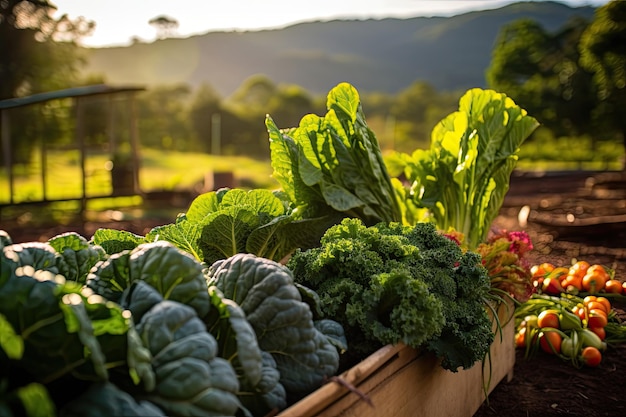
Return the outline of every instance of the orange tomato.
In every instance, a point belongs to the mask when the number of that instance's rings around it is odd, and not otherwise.
[[[526,327],[521,327],[516,333],[515,339],[516,347],[519,348],[524,348],[526,345]]]
[[[559,315],[558,311],[549,309],[550,310],[545,310],[541,311],[537,318],[537,325],[541,328],[548,327],[555,328],[559,328]]]
[[[593,309],[589,310],[588,327],[591,328],[596,328],[600,327],[604,328],[608,322],[607,314],[602,310],[598,310]]]
[[[591,367],[595,367],[599,365],[602,359],[602,355],[600,351],[596,348],[591,346],[587,346],[582,350],[581,355],[582,362],[586,365]]]
[[[610,279],[606,281],[604,288],[607,293],[611,293],[620,294],[622,291],[622,282],[616,279]]]
[[[606,336],[606,331],[604,327],[590,327],[589,329],[597,335],[601,340],[605,340]]]
[[[588,310],[600,310],[607,314],[611,311],[607,311],[606,308],[605,304],[598,301],[591,301],[585,304]]]
[[[558,332],[554,331],[542,331],[539,336],[539,342],[542,349],[546,352],[552,354],[559,354],[561,351],[562,336]]]
[[[596,301],[601,303],[605,306],[605,310],[607,313],[607,314],[611,312],[612,308],[612,306],[610,300],[607,298],[602,296],[598,296],[596,299]]]
[[[602,266],[598,265],[591,265],[588,270],[586,274],[583,276],[582,283],[583,290],[588,291],[593,294],[598,292],[604,289],[605,284],[610,278],[607,272]]]
[[[579,291],[583,290],[582,289],[582,277],[577,275],[570,274],[568,273],[562,282],[562,286],[565,288],[571,287],[575,288]]]
[[[533,278],[544,277],[550,272],[556,268],[553,264],[547,262],[537,265],[533,265],[531,268],[531,274]]]
[[[587,261],[577,261],[570,267],[569,268],[569,274],[582,277],[585,275],[590,265]]]

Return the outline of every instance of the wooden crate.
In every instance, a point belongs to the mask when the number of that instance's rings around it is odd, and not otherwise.
[[[423,353],[401,344],[385,346],[352,368],[342,373],[339,377],[356,388],[369,399],[370,403],[338,382],[332,381],[280,413],[279,417],[328,417],[343,416],[376,417],[408,416],[415,417],[463,416],[470,417],[476,412],[486,398],[485,389],[490,393],[503,379],[511,380],[515,363],[514,324],[513,320],[505,320],[506,310],[509,317],[512,310],[501,307],[499,316],[508,323],[502,328],[502,341],[499,333],[491,348],[491,373],[489,362],[475,364],[472,368],[454,373],[443,369],[433,354]]]

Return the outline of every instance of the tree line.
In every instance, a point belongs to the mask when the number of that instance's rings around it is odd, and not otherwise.
[[[548,31],[535,21],[525,19],[503,26],[494,44],[491,62],[485,73],[488,87],[507,94],[541,122],[543,130],[530,140],[543,140],[547,135],[555,137],[588,135],[595,141],[618,141],[626,145],[626,120],[621,110],[626,103],[626,2],[612,1],[597,9],[592,22],[577,18],[555,32]],[[185,84],[159,86],[140,93],[137,104],[141,146],[225,154],[242,154],[262,158],[270,156],[264,120],[268,113],[281,128],[297,127],[301,117],[308,113],[325,114],[325,97],[315,96],[297,85],[279,85],[262,74],[247,79],[231,96],[221,97],[209,83],[193,88]],[[94,29],[94,24],[83,19],[72,21],[65,16],[56,20],[51,17],[55,5],[43,0],[7,0],[0,2],[0,80],[0,99],[16,97],[62,88],[105,82],[104,78],[96,75],[81,79],[78,74],[81,63],[80,39]],[[457,107],[462,91],[438,91],[427,82],[418,80],[397,94],[361,92],[364,111],[382,146],[408,152],[419,147],[427,147],[433,126]],[[71,102],[59,102],[15,110],[12,115],[15,160],[28,160],[38,137],[45,135],[47,142],[70,146],[73,126]],[[94,102],[87,113],[86,130],[90,145],[106,149],[106,110],[102,103]],[[126,115],[124,108],[116,110],[121,121]]]

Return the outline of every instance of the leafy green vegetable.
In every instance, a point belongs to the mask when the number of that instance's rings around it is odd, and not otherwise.
[[[30,417],[53,417],[56,411],[54,403],[53,403],[47,390],[44,385],[34,382],[21,386],[10,392],[4,392],[4,381],[0,380],[0,415],[4,417],[18,416],[23,415]]]
[[[237,396],[239,385],[235,372],[228,361],[217,356],[217,341],[207,332],[204,324],[197,315],[194,309],[179,302],[164,300],[148,311],[137,325],[137,329],[145,346],[149,349],[153,359],[152,363],[156,377],[156,386],[154,391],[140,396],[162,408],[168,415],[181,416],[233,416],[242,408]]]
[[[121,252],[127,250],[131,250],[141,244],[146,242],[145,238],[130,232],[122,230],[106,229],[101,228],[101,229],[96,230],[91,240],[93,244],[101,246],[105,251],[109,255]]]
[[[0,250],[4,247],[13,244],[12,238],[10,236],[5,230],[0,230]]]
[[[269,135],[273,176],[279,183],[291,202],[308,218],[328,216],[338,221],[343,217],[357,217],[369,225],[384,221],[402,221],[402,214],[391,179],[387,171],[375,134],[367,125],[357,90],[348,83],[341,83],[330,91],[327,98],[327,113],[323,118],[312,114],[304,116],[297,128],[280,130],[269,116],[265,119]]]
[[[185,214],[179,215],[174,223],[153,228],[145,238],[149,241],[164,240],[191,254],[198,260],[210,264],[218,260],[227,258],[238,253],[251,253],[257,256],[279,261],[298,247],[311,247],[318,244],[320,236],[329,224],[326,219],[302,219],[299,213],[292,210],[288,202],[281,198],[282,194],[263,189],[246,190],[240,189],[224,189],[217,191],[209,192],[196,197]]]
[[[383,223],[368,228],[358,219],[344,219],[341,224],[331,227],[322,238],[320,247],[294,253],[287,265],[298,282],[315,290],[319,295],[324,315],[333,318],[343,325],[349,342],[349,355],[345,360],[350,364],[362,359],[384,344],[402,342],[417,348],[425,347],[443,358],[442,367],[455,371],[460,367],[468,368],[484,357],[493,339],[490,320],[483,304],[489,289],[489,280],[477,254],[462,251],[458,245],[438,232],[432,223],[419,223],[412,227],[396,223]]]
[[[107,260],[95,266],[90,273],[86,285],[108,299],[118,302],[124,290],[137,281],[144,281],[155,288],[167,300],[174,300],[193,307],[201,317],[207,314],[209,307],[209,298],[201,264],[186,252],[180,250],[170,243],[165,241],[146,243],[140,245],[130,252],[126,251],[110,256]]]
[[[210,285],[215,285],[225,297],[232,300],[242,308],[248,321],[255,331],[260,349],[272,354],[280,374],[280,381],[290,396],[297,398],[319,387],[326,378],[336,374],[339,362],[339,353],[327,336],[322,333],[314,326],[312,313],[308,305],[302,301],[299,290],[294,284],[293,277],[290,270],[276,262],[249,254],[238,254],[226,259],[218,261],[210,266],[207,275]]]
[[[56,252],[52,246],[47,243],[41,242],[27,242],[25,243],[8,245],[2,248],[3,258],[13,263],[15,267],[22,266],[27,267],[28,272],[33,272],[33,270],[39,270],[48,271],[54,274],[59,274],[58,263],[60,255]]]
[[[109,382],[98,382],[90,385],[86,392],[71,401],[61,410],[60,417],[82,417],[86,416],[95,417],[109,417],[113,416],[136,417],[155,417],[166,416],[162,410],[153,404],[147,401],[138,401],[128,393],[120,389],[115,385]]]
[[[53,247],[60,257],[57,261],[59,272],[67,279],[82,283],[84,283],[91,268],[100,261],[106,259],[106,253],[103,248],[97,245],[91,244],[83,237],[77,233],[73,232],[68,232],[49,239],[48,244]]]
[[[240,384],[238,395],[244,406],[255,415],[267,415],[273,411],[282,409],[286,407],[286,391],[280,383],[280,374],[273,356],[267,352],[261,350],[257,341],[256,333],[246,318],[245,312],[232,300],[225,298],[217,287],[211,286],[209,290],[212,307],[208,316],[204,319],[209,331],[218,340],[218,351],[220,357],[227,358],[235,370]]]
[[[404,173],[410,184],[407,207],[426,208],[428,213],[423,217],[434,221],[440,230],[454,229],[464,235],[467,246],[472,249],[485,240],[492,224],[499,211],[509,187],[510,176],[516,164],[520,147],[538,125],[537,121],[505,95],[491,90],[483,90],[476,88],[466,92],[459,102],[459,110],[444,118],[432,131],[430,150],[417,150],[411,155],[399,153],[394,158],[394,163],[404,166]]]

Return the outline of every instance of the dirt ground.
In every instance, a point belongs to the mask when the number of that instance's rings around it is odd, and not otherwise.
[[[551,262],[556,265],[570,265],[572,258],[605,265],[615,269],[617,278],[626,282],[626,173],[600,173],[577,173],[566,175],[526,176],[513,177],[505,203],[495,224],[510,230],[526,230],[530,235],[535,247],[531,254],[532,264]],[[608,348],[599,367],[578,369],[550,355],[540,354],[525,360],[522,350],[517,351],[513,377],[510,382],[502,381],[473,417],[532,417],[555,416],[613,417],[626,416],[626,344]],[[524,206],[531,208],[524,228],[520,225],[518,217]],[[614,303],[619,316],[624,320],[626,304]]]
[[[617,278],[626,282],[626,173],[608,172],[568,172],[543,175],[535,174],[513,174],[511,186],[499,216],[493,226],[510,230],[527,230],[535,246],[529,257],[532,264],[547,262],[562,266],[569,265],[575,259],[601,264],[615,269]],[[588,417],[605,416],[626,416],[626,344],[608,348],[599,367],[579,369],[550,355],[538,355],[528,360],[518,351],[512,380],[500,382],[474,417],[500,416],[507,417],[580,416]],[[57,234],[72,230],[89,238],[98,227],[110,227],[143,234],[154,226],[171,222],[171,218],[112,222],[89,222],[73,225],[44,228],[20,227],[6,222],[0,228],[8,231],[15,242],[45,240]],[[626,320],[626,304],[615,305],[619,316]]]

